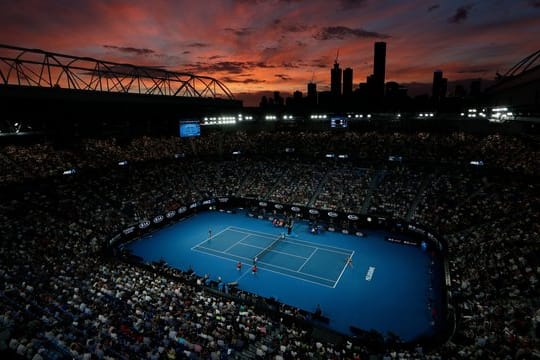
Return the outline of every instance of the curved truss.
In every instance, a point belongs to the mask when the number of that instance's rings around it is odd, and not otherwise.
[[[540,64],[540,50],[539,50],[526,57],[517,63],[506,72],[502,77],[511,77],[517,75],[526,71]]]
[[[2,84],[9,85],[44,87],[56,88],[60,87],[68,89],[169,96],[234,99],[233,93],[220,81],[208,76],[199,76],[189,73],[169,71],[158,67],[148,67],[104,61],[86,57],[80,57],[48,52],[37,49],[30,49],[0,44],[0,79]]]

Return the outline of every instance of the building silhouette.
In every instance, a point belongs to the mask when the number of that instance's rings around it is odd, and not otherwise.
[[[440,70],[436,70],[433,74],[432,95],[432,99],[435,104],[439,103],[446,97],[447,89],[447,79],[443,77],[443,72]]]
[[[333,97],[337,97],[341,96],[342,76],[342,70],[339,66],[339,64],[336,58],[336,60],[332,69],[331,70],[331,93]]]
[[[372,85],[371,89],[374,100],[381,101],[384,96],[385,73],[386,57],[386,42],[375,42],[374,47],[374,59],[373,72]]]
[[[470,96],[473,97],[479,97],[481,93],[481,79],[476,79],[470,82]]]
[[[343,73],[343,95],[349,98],[352,94],[353,88],[353,69],[351,68],[346,68]]]
[[[312,81],[307,84],[307,102],[311,105],[316,105],[317,103],[317,87],[315,82]]]

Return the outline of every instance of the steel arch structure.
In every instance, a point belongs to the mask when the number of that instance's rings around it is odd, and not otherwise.
[[[505,78],[515,76],[525,72],[530,69],[536,68],[535,67],[540,65],[540,50],[537,51],[524,58],[517,63],[508,70],[501,78]]]
[[[44,51],[39,49],[32,49],[0,44],[0,79],[2,85],[10,85],[68,89],[105,92],[184,97],[234,99],[233,95],[226,85],[216,79],[206,76],[201,76],[189,73],[171,71],[156,67],[139,66],[119,63]]]

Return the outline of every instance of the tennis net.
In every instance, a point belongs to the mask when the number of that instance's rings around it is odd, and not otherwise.
[[[269,252],[273,250],[278,243],[279,243],[281,239],[281,234],[277,239],[272,242],[268,247],[264,248],[261,252],[256,255],[256,258],[260,259]]]

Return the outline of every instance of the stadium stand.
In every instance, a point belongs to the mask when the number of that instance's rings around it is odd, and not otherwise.
[[[84,139],[77,148],[58,149],[47,141],[31,145],[5,145],[0,148],[0,278],[0,350],[3,355],[23,359],[292,359],[523,359],[539,357],[540,319],[540,266],[539,183],[540,159],[537,141],[512,135],[480,135],[452,133],[317,132],[261,131],[251,135],[243,131],[215,131],[186,143],[174,137],[140,137],[122,145],[114,139]],[[127,226],[210,195],[238,195],[344,211],[383,212],[400,219],[408,217],[434,228],[448,240],[453,294],[457,317],[457,328],[448,342],[436,348],[400,346],[399,342],[377,343],[353,338],[337,342],[314,339],[305,320],[308,313],[239,290],[229,297],[204,286],[204,278],[160,264],[143,264],[125,255],[105,252],[109,237]],[[351,159],[325,159],[327,152],[359,154]],[[387,162],[388,156],[398,154],[407,160],[396,165]],[[470,166],[470,160],[485,160],[485,168]],[[295,153],[287,158],[283,154],[285,147],[295,147]],[[74,175],[63,176],[65,169],[77,169]],[[235,158],[230,154],[238,149],[245,155]],[[127,161],[127,166],[119,166],[118,161]]]

